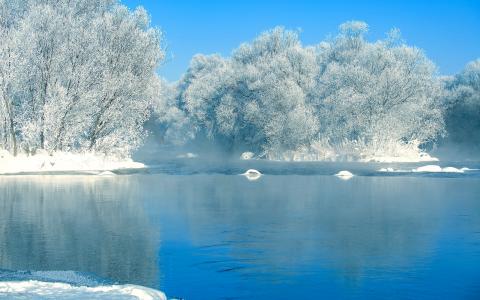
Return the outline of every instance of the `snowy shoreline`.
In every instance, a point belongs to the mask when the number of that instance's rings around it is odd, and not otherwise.
[[[113,156],[107,156],[102,154],[88,153],[78,154],[63,152],[56,152],[50,155],[44,152],[29,156],[24,154],[20,154],[14,157],[6,151],[0,151],[0,175],[27,173],[58,172],[71,171],[89,171],[97,173],[125,169],[136,169],[145,168],[144,164],[136,162],[129,158],[120,158]]]
[[[48,282],[32,280],[26,281],[10,281],[0,282],[0,296],[5,295],[9,297],[15,297],[33,299],[110,299],[164,300],[167,299],[164,293],[160,291],[136,285],[109,285],[92,287],[82,286],[77,286],[66,283],[56,282]]]

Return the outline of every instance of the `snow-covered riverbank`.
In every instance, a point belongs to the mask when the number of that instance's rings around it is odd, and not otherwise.
[[[41,152],[35,155],[29,156],[22,154],[15,157],[4,151],[0,151],[0,174],[32,173],[64,171],[109,171],[123,169],[130,169],[145,168],[144,164],[136,162],[128,158],[120,158],[91,153],[77,154],[62,152],[56,152],[51,155],[45,152]]]
[[[126,300],[166,300],[165,294],[159,291],[144,287],[135,285],[112,285],[91,287],[83,286],[76,286],[65,283],[55,282],[32,281],[12,281],[0,282],[0,297],[3,295],[13,298],[26,299],[40,299],[44,300],[49,299],[88,299],[117,300],[123,299]]]

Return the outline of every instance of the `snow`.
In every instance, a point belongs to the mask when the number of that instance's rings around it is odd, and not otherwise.
[[[58,299],[64,300],[77,299],[128,300],[132,299],[145,300],[167,300],[165,294],[159,291],[141,286],[131,285],[108,285],[92,287],[80,286],[75,286],[67,283],[51,282],[45,282],[32,280],[26,281],[10,281],[0,282],[0,298],[5,295],[9,298],[53,300]]]
[[[442,172],[442,168],[440,166],[436,165],[425,165],[427,166],[422,166],[415,169],[412,169],[412,172]]]
[[[99,172],[98,176],[115,176],[116,174],[110,171],[104,171],[100,173]]]
[[[354,178],[354,173],[353,175],[350,171],[344,170],[341,171],[334,175],[335,176],[343,180],[348,180],[352,178],[353,176]]]
[[[415,169],[412,169],[412,172],[428,172],[433,173],[437,172],[450,173],[461,173],[465,172],[461,169],[460,169],[453,167],[445,167],[443,168],[437,165],[427,165],[425,166],[419,167]]]
[[[460,169],[453,167],[444,167],[446,168],[442,168],[442,172],[453,173],[462,173],[465,172],[461,169]]]
[[[408,170],[396,169],[390,167],[386,168],[382,168],[377,171],[382,172],[386,172],[399,173],[404,172],[425,173],[463,173],[466,171],[471,171],[475,169],[470,169],[465,167],[458,169],[460,168],[450,167],[443,167],[436,165],[424,165],[426,166],[422,166],[412,169]]]
[[[390,167],[386,168],[382,168],[377,171],[381,172],[395,172],[396,170],[394,168]]]
[[[145,168],[144,164],[136,162],[128,158],[120,158],[112,156],[107,156],[100,154],[90,153],[76,154],[65,152],[55,152],[50,155],[45,152],[38,152],[36,155],[30,156],[23,154],[14,157],[4,150],[0,154],[0,174],[34,173],[66,171],[97,171],[100,173],[104,171],[109,171],[123,169],[130,169]],[[107,175],[106,173],[101,175]]]
[[[253,169],[249,169],[244,173],[240,175],[244,175],[247,179],[251,181],[257,180],[263,175],[257,170]]]

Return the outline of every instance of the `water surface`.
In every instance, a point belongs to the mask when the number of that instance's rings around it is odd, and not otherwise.
[[[108,177],[73,175],[39,176],[0,176],[0,268],[7,270],[76,271],[111,282],[138,284],[162,290],[169,296],[187,299],[305,299],[319,298],[376,299],[479,299],[480,293],[480,177],[476,172],[468,174],[378,174],[376,165],[327,165],[308,167],[302,164],[256,164],[266,175],[254,182],[236,174],[250,166],[236,165],[225,168],[176,162],[133,174]],[[361,175],[345,181],[332,176],[336,171],[347,168]],[[3,271],[5,279],[11,273]]]

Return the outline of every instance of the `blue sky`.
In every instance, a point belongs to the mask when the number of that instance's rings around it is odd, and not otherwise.
[[[240,43],[251,40],[261,32],[278,25],[291,29],[301,29],[301,41],[307,45],[316,44],[329,35],[335,34],[339,24],[349,20],[364,20],[370,25],[369,39],[374,40],[382,37],[392,27],[398,27],[408,44],[424,49],[428,57],[438,65],[440,74],[452,74],[460,71],[467,62],[480,57],[480,0],[453,0],[449,1],[427,0],[356,1],[350,0],[341,1],[275,0],[254,1],[250,0],[225,1],[213,0],[121,0],[123,4],[133,8],[140,5],[146,8],[151,15],[153,25],[159,27],[164,31],[168,49],[168,59],[159,71],[161,75],[170,80],[177,80],[186,69],[192,56],[197,53],[229,55]]]

